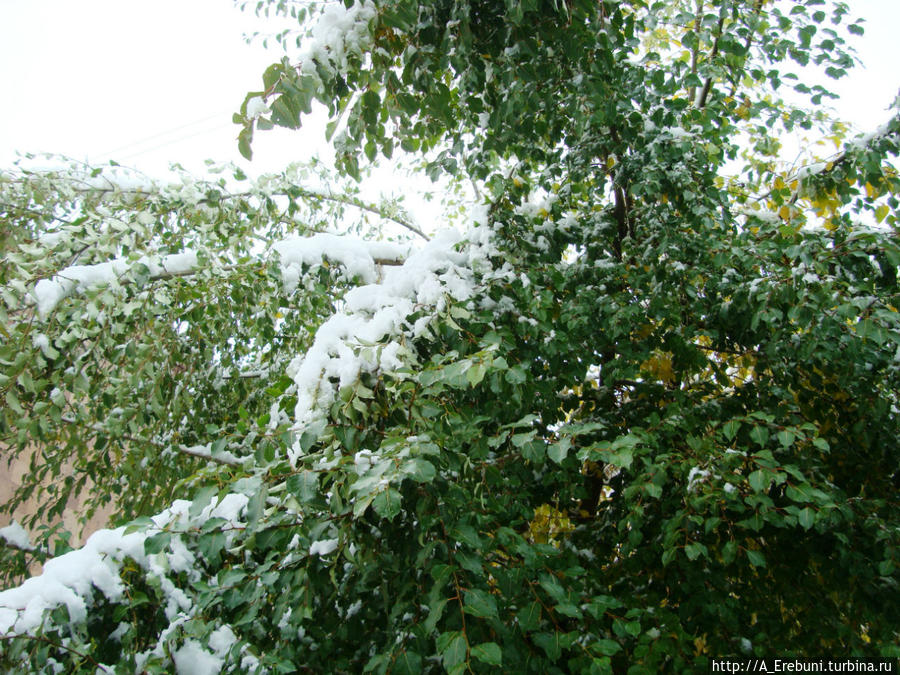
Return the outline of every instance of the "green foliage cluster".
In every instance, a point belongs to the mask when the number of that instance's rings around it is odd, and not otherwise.
[[[79,448],[88,470],[123,471],[143,455],[162,466],[123,484],[149,496],[145,505],[120,496],[130,516],[187,491],[195,499],[182,519],[137,520],[125,534],[144,538],[141,551],[110,554],[127,592],[116,602],[96,588],[85,591],[89,619],[76,622],[64,603],[51,610],[40,628],[4,641],[0,663],[93,672],[98,664],[165,673],[185,655],[202,653],[212,672],[615,672],[704,671],[711,656],[757,654],[899,656],[900,485],[900,307],[896,156],[900,147],[899,112],[874,134],[845,141],[846,128],[779,96],[785,87],[817,104],[830,95],[798,69],[815,66],[838,78],[853,64],[843,36],[861,32],[844,3],[821,0],[618,1],[346,0],[345,7],[365,17],[365,41],[345,54],[274,64],[238,114],[245,151],[256,128],[297,125],[315,99],[329,106],[341,170],[358,177],[361,163],[402,150],[423,154],[429,174],[453,173],[472,181],[483,196],[491,244],[473,268],[473,295],[412,310],[420,328],[355,348],[374,352],[399,339],[406,351],[402,368],[365,370],[323,407],[326,424],[305,428],[274,422],[269,407],[293,413],[297,383],[278,372],[309,346],[313,329],[335,308],[324,277],[287,299],[265,270],[248,264],[250,231],[267,240],[286,231],[274,202],[227,197],[218,187],[214,211],[168,197],[162,225],[142,241],[165,253],[190,244],[235,267],[226,275],[213,264],[195,281],[133,279],[116,294],[106,288],[67,300],[49,319],[19,309],[29,281],[52,273],[71,252],[12,261],[25,271],[4,272],[3,386],[8,403],[2,432],[22,446],[67,432],[68,418],[45,392],[56,386],[86,429],[103,422],[103,435]],[[4,225],[7,255],[19,255],[70,199],[57,183],[3,178]],[[796,171],[778,160],[780,145],[796,130],[834,137],[840,151]],[[134,441],[151,436],[166,445],[217,442],[241,456],[239,463],[207,464]],[[244,364],[248,358],[270,366],[263,377],[204,382],[208,367]],[[27,336],[53,326],[53,347],[71,367],[38,374],[51,357]],[[110,230],[97,260],[143,250]],[[215,503],[243,495],[237,517],[213,517]],[[142,196],[121,203],[121,213],[160,206]],[[98,207],[80,194],[78,212],[99,213]],[[252,99],[263,98],[269,111],[254,117]],[[288,208],[318,203],[298,192]],[[469,250],[485,231],[474,227]]]

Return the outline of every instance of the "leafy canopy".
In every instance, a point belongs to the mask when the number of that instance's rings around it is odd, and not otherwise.
[[[151,672],[489,672],[643,672],[704,670],[711,655],[898,655],[898,370],[900,366],[896,157],[900,140],[898,109],[875,133],[848,139],[848,127],[816,108],[832,95],[809,74],[838,79],[854,64],[846,36],[863,32],[844,3],[819,0],[620,1],[348,0],[342,3],[258,3],[301,20],[300,53],[271,66],[235,116],[246,155],[254,133],[276,125],[297,128],[316,100],[328,107],[340,172],[354,179],[379,156],[416,152],[428,174],[468,180],[478,196],[468,227],[390,245],[375,222],[361,238],[315,234],[347,223],[347,208],[417,231],[395,204],[363,205],[339,178],[331,190],[300,168],[237,190],[230,180],[130,187],[114,170],[3,173],[2,369],[4,444],[33,458],[28,486],[56,510],[91,477],[93,495],[114,500],[127,528],[96,533],[84,548],[47,562],[44,575],[0,594],[3,666],[90,672],[105,666]],[[783,159],[784,146],[804,142],[801,166]],[[48,531],[35,551],[64,550]]]

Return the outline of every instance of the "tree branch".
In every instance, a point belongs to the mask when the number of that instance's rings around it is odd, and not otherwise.
[[[224,465],[238,467],[242,466],[242,462],[232,456],[215,455],[207,449],[199,449],[205,446],[195,446],[189,447],[181,444],[175,445],[169,445],[148,439],[135,437],[127,434],[116,434],[107,429],[100,423],[86,424],[64,414],[61,418],[66,423],[87,428],[92,431],[107,434],[114,438],[118,438],[135,443],[148,445],[162,449],[171,449],[182,454],[208,460]]]
[[[44,291],[39,291],[40,283],[25,298],[26,306],[38,305],[43,316],[47,315],[65,298],[84,287],[91,288],[101,286],[114,280],[124,286],[134,282],[126,275],[136,264],[141,263],[151,268],[148,280],[153,281],[192,276],[202,269],[196,260],[184,259],[186,253],[164,256],[158,263],[145,258],[129,262],[121,261],[121,270],[109,266],[111,262],[101,263],[97,265],[65,268],[59,271],[50,279],[38,280],[49,284]],[[405,257],[398,255],[394,257],[370,257],[374,266],[401,266]],[[323,248],[320,253],[322,259],[342,265],[342,260],[320,244]],[[218,268],[224,271],[232,271],[241,267],[236,264],[228,264]],[[317,235],[313,235],[305,240],[314,241]],[[38,297],[44,295],[45,303],[40,302]],[[92,268],[97,274],[86,274]],[[359,239],[364,244],[371,243]]]
[[[696,108],[703,109],[705,106],[711,89],[712,79],[712,75],[709,75],[705,81],[696,103]],[[721,16],[718,23],[717,32],[710,55],[710,61],[718,55],[719,43],[724,27],[725,16]]]
[[[289,189],[275,190],[267,196],[281,196],[295,199],[299,197],[312,200],[327,201],[351,206],[369,212],[403,227],[427,241],[431,240],[423,231],[408,219],[399,214],[386,212],[384,209],[351,196],[318,191],[293,184]],[[111,179],[103,176],[107,185],[95,185],[69,177],[76,192],[102,194],[110,193],[147,196],[153,194],[151,189],[124,187],[117,184]],[[251,191],[231,192],[223,191],[220,185],[209,185],[220,194],[221,199],[235,199],[258,196],[257,192]],[[148,186],[159,191],[159,186],[152,183]],[[29,172],[38,175],[42,172]]]
[[[837,168],[851,161],[852,157],[852,150],[864,148],[881,139],[892,136],[900,138],[900,113],[872,133],[862,139],[846,143],[844,149],[827,160],[819,161],[801,167],[787,178],[786,183],[795,180],[802,180],[816,176],[826,176]],[[773,187],[755,198],[754,202],[758,203],[766,199],[775,191]],[[799,199],[800,186],[792,192],[788,203],[793,204]],[[898,124],[898,128],[891,130],[891,124],[895,120]]]
[[[701,27],[702,15],[704,9],[703,4],[703,0],[696,0],[696,11],[693,29],[695,35],[699,36]],[[699,57],[699,38],[691,52],[691,60],[690,73],[696,77],[697,72]],[[692,86],[688,90],[688,98],[691,102],[696,100],[696,87]]]

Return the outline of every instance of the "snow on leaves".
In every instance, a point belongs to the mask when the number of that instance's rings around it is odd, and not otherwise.
[[[311,348],[292,362],[287,371],[297,385],[296,425],[301,431],[309,427],[320,429],[339,390],[355,383],[363,372],[394,371],[405,365],[411,365],[410,354],[405,341],[419,336],[436,314],[444,310],[448,301],[462,303],[470,299],[475,291],[477,282],[474,269],[490,267],[488,256],[495,252],[486,229],[475,226],[469,233],[466,241],[458,231],[442,231],[419,250],[411,253],[401,266],[384,269],[382,281],[352,289],[345,297],[345,310],[329,318],[318,330]],[[298,456],[299,444],[292,449],[292,460]],[[415,314],[417,318],[411,324],[409,318]]]

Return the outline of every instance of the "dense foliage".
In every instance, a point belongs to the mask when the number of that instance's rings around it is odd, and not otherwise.
[[[6,171],[0,177],[3,247],[2,442],[20,453],[33,452],[33,474],[20,497],[39,489],[58,510],[79,484],[116,503],[129,527],[96,534],[85,548],[47,562],[44,575],[0,594],[1,663],[8,669],[216,672],[641,672],[704,670],[710,655],[899,655],[900,369],[896,156],[900,145],[899,110],[876,132],[855,137],[818,107],[831,94],[813,76],[840,78],[854,63],[844,37],[861,32],[844,3],[821,0],[615,1],[349,0],[341,4],[260,3],[259,10],[296,15],[304,26],[299,56],[273,65],[236,115],[245,154],[257,129],[298,125],[315,100],[328,106],[340,170],[351,177],[380,155],[420,153],[427,173],[469,180],[478,201],[463,231],[439,231],[428,242],[395,204],[365,205],[338,179],[328,188],[316,167],[236,188],[242,177],[166,186],[126,183],[118,170]],[[347,210],[371,215],[367,241],[314,233],[347,225]],[[33,555],[63,545],[48,531],[33,550],[4,553],[13,574]],[[402,246],[378,242],[387,220],[411,235]],[[780,155],[800,139],[800,164]]]

